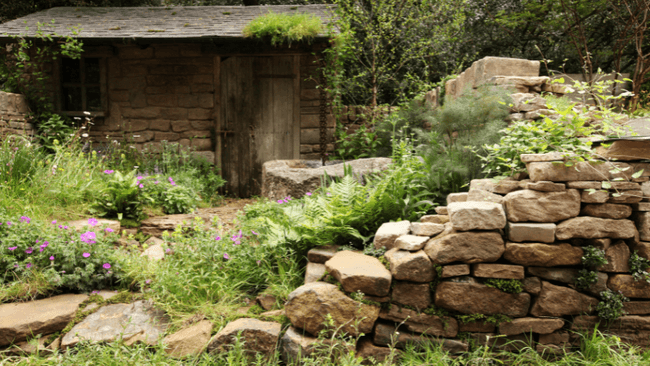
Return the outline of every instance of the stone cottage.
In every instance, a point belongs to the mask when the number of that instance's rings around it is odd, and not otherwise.
[[[279,159],[315,159],[326,147],[327,140],[320,137],[333,135],[334,121],[325,108],[325,99],[318,88],[318,57],[327,44],[327,37],[322,34],[309,43],[304,42],[272,47],[269,40],[245,39],[241,31],[252,19],[267,13],[308,13],[320,17],[325,24],[330,17],[327,4],[302,6],[243,6],[87,8],[60,7],[43,11],[0,25],[0,44],[16,41],[10,36],[35,37],[39,23],[45,23],[44,32],[70,36],[72,27],[76,27],[84,50],[81,59],[58,58],[52,65],[52,95],[57,112],[71,116],[82,116],[88,111],[95,118],[88,134],[97,143],[109,143],[114,140],[125,140],[153,152],[160,148],[161,141],[175,142],[192,149],[220,167],[227,184],[227,193],[243,197],[259,194],[262,166],[265,161]]]

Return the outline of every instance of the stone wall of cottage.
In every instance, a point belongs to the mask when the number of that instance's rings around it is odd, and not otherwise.
[[[163,140],[194,149],[210,161],[215,161],[214,148],[215,104],[215,53],[204,53],[200,44],[156,44],[143,48],[133,45],[115,45],[111,48],[105,47],[90,48],[85,56],[106,58],[108,111],[107,116],[97,118],[89,133],[94,141],[109,143],[114,140],[124,141],[135,144],[137,148],[145,148],[151,151],[158,151]],[[320,145],[319,116],[320,110],[320,94],[315,77],[317,66],[315,56],[306,55],[300,57],[301,83],[300,100],[301,134],[300,159],[310,159],[319,157]],[[334,125],[333,118],[328,114],[328,135],[331,141]]]
[[[35,129],[26,116],[30,111],[29,107],[24,96],[20,94],[8,93],[0,91],[0,138],[10,135],[20,135],[25,136],[31,139],[35,133]]]

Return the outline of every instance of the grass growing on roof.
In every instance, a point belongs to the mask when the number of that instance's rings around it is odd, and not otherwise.
[[[251,38],[260,38],[271,37],[271,41],[272,45],[280,45],[286,43],[290,44],[294,42],[305,40],[309,41],[323,31],[323,26],[320,18],[310,14],[301,13],[297,14],[279,14],[271,12],[254,19],[244,28],[243,32],[244,36]]]

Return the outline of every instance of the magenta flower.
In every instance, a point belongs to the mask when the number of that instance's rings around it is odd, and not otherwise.
[[[311,196],[313,194],[311,192],[307,192],[306,194],[307,196]]]
[[[7,248],[11,251],[15,251],[13,250],[17,249],[17,246],[12,246],[14,247],[9,247]]]
[[[261,260],[257,260],[256,262],[258,266],[261,264]]]
[[[12,224],[12,222],[8,221],[6,223],[9,228]]]
[[[31,221],[31,219],[29,217],[25,216],[21,216],[20,219],[23,222],[30,223]]]
[[[50,256],[49,258],[52,262],[55,258],[54,256]]]
[[[88,223],[90,226],[94,226],[98,224],[98,220],[94,218],[90,218],[88,219]]]
[[[105,231],[105,232],[110,233],[114,232],[114,230],[110,228],[106,228]]]
[[[172,186],[176,186],[176,184],[171,176],[170,178],[169,176],[168,180]]]
[[[90,253],[85,252],[81,255],[85,258],[86,258],[90,257]]]
[[[114,170],[104,170],[103,173],[107,174],[111,174],[114,173]]]
[[[32,263],[27,263],[26,266],[27,269],[32,267]]]
[[[63,226],[63,229],[67,230],[68,228],[67,224],[66,226]]]
[[[143,184],[139,184],[139,188],[144,188]]]
[[[147,284],[151,283],[151,279],[148,279],[144,282]]]
[[[157,181],[154,181],[154,184],[157,184],[155,185],[159,184],[159,181],[155,180]]]
[[[260,235],[258,233],[253,230],[251,230],[252,234],[256,235]]]
[[[238,240],[236,240],[234,244],[233,242],[233,245],[239,245],[242,243]]]
[[[137,176],[136,178],[137,180],[141,180],[145,178],[142,176]]]
[[[33,249],[34,248],[30,247],[26,250],[24,251],[28,254],[32,254],[33,250]]]
[[[223,259],[229,260],[230,258],[228,254],[226,253],[224,253],[223,257],[225,258]]]
[[[99,294],[99,291],[95,290],[90,293],[92,294]]]
[[[277,203],[281,204],[285,202],[282,200],[277,200]]]
[[[63,229],[63,226],[61,225],[57,226],[60,228],[58,229]]]
[[[104,263],[106,264],[103,264],[103,268],[106,269],[110,269],[111,267],[112,266],[108,263]]]
[[[57,220],[54,220],[50,223],[54,225],[57,223]]]
[[[91,244],[92,244],[96,243],[95,238],[96,240],[96,235],[95,233],[91,231],[87,231],[86,233],[80,235],[81,242],[82,241],[86,243]]]
[[[170,247],[169,249],[168,247],[165,252],[168,253],[172,252],[171,251]]]
[[[216,236],[214,239],[216,240],[214,241],[218,241],[222,239],[221,238],[220,236]]]

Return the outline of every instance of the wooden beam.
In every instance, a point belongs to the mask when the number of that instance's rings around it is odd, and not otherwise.
[[[221,81],[220,79],[221,75],[220,71],[221,61],[221,56],[214,56],[213,67],[214,100],[213,114],[214,118],[215,140],[214,153],[215,151],[215,164],[219,169],[221,174],[223,174],[222,165],[222,139],[223,137],[221,131],[223,130],[222,119],[221,89]]]
[[[300,111],[300,88],[301,84],[300,63],[301,56],[295,55],[293,58],[293,74],[297,76],[293,81],[293,159],[300,159],[301,116]]]

